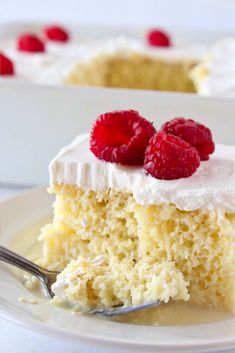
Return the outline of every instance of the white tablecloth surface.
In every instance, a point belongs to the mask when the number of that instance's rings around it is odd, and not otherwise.
[[[44,336],[32,331],[27,330],[12,323],[0,317],[0,352],[3,353],[115,353],[115,352],[101,350],[93,347],[84,347],[79,344],[75,343],[62,341],[49,337]],[[24,187],[16,187],[0,186],[0,201],[8,197],[11,197],[24,190],[28,188]],[[235,349],[230,351],[226,351],[226,353],[235,353]],[[222,353],[221,351],[216,353]]]

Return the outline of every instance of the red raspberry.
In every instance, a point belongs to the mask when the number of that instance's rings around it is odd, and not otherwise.
[[[144,118],[140,116],[138,112],[133,110],[120,110],[103,114],[98,117],[92,128],[90,139],[90,149],[97,158],[109,162],[117,163],[125,165],[142,165],[143,163],[145,150],[151,137],[156,131],[152,124]]]
[[[168,134],[163,131],[160,131],[151,138],[148,146],[145,153],[144,166],[146,173],[158,179],[162,179],[169,180],[183,178],[188,177],[195,173],[200,164],[200,157],[198,151],[193,147],[179,137]]]
[[[19,51],[28,52],[43,52],[45,51],[45,47],[43,42],[42,42],[40,38],[33,34],[29,33],[26,33],[19,36],[17,42],[17,47]]]
[[[171,46],[171,42],[170,38],[168,34],[158,29],[153,29],[147,33],[147,40],[149,45],[154,46],[165,47],[169,47]]]
[[[0,75],[14,75],[14,66],[12,61],[7,57],[4,54],[0,53]]]
[[[167,133],[177,136],[181,138],[197,149],[200,155],[200,160],[209,160],[209,154],[213,153],[215,148],[212,136],[210,129],[203,125],[191,119],[186,119],[182,117],[177,117],[165,123],[161,128],[163,130]]]
[[[63,42],[67,42],[69,39],[69,33],[65,29],[60,26],[54,25],[50,26],[48,26],[43,29],[44,35],[45,33],[46,38],[52,41]]]

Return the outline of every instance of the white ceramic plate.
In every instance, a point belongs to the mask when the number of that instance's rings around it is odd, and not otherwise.
[[[19,297],[26,297],[30,295],[7,265],[0,263],[0,315],[17,324],[38,332],[66,340],[72,340],[80,343],[94,345],[95,347],[123,352],[166,352],[171,353],[198,352],[215,352],[235,348],[235,318],[209,324],[175,327],[160,327],[124,324],[101,319],[95,317],[75,316],[64,310],[48,304],[46,300],[34,305],[18,302]],[[6,246],[12,246],[14,238],[25,229],[29,229],[36,224],[34,228],[35,235],[43,219],[50,214],[51,210],[52,197],[48,195],[44,188],[37,188],[0,203],[1,243]],[[24,239],[23,244],[14,240],[14,250],[25,251],[34,238]]]

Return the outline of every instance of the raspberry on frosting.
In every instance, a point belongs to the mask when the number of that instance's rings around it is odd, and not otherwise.
[[[200,157],[198,151],[193,147],[179,137],[161,131],[157,133],[150,139],[149,144],[145,152],[144,166],[143,166],[146,173],[158,179],[170,180],[188,177],[195,173],[200,164]]]
[[[0,75],[5,76],[10,76],[14,75],[14,67],[13,63],[7,56],[0,52]]]
[[[64,28],[62,26],[54,25],[50,25],[52,26],[47,26],[43,28],[43,31],[47,39],[58,42],[65,42],[69,41],[70,36],[68,31]]]
[[[40,38],[34,34],[29,33],[25,33],[21,35],[20,35],[17,40],[17,48],[19,51],[36,53],[40,53],[45,51],[45,47],[44,44]]]
[[[165,32],[161,30],[157,29],[151,29],[147,34],[147,41],[149,45],[159,47],[169,47],[172,45],[171,42],[169,35]]]
[[[177,117],[163,124],[161,128],[163,130],[167,133],[177,136],[181,138],[197,149],[200,155],[200,160],[209,160],[209,155],[213,153],[215,148],[213,140],[211,131],[206,126],[195,121],[191,119],[186,119],[182,117]]]
[[[156,131],[152,124],[140,115],[137,111],[131,110],[120,110],[106,113],[99,116],[93,125],[90,138],[90,149],[97,158],[109,162],[117,163],[125,165],[142,165],[143,163],[145,150],[150,139]]]

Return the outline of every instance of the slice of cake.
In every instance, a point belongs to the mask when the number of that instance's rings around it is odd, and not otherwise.
[[[228,38],[223,40],[222,40],[215,44],[209,49],[207,54],[196,66],[192,71],[191,77],[197,90],[199,94],[208,96],[235,97],[235,67],[234,63],[235,47],[235,42],[234,38]]]
[[[50,165],[50,191],[56,194],[53,223],[43,227],[40,238],[43,244],[43,258],[40,263],[50,269],[61,271],[52,289],[59,298],[67,300],[83,309],[121,305],[135,305],[154,301],[185,300],[199,306],[225,309],[235,312],[235,286],[234,282],[235,268],[235,146],[216,145],[215,153],[210,156],[214,149],[211,131],[204,126],[189,119],[177,118],[163,125],[161,131],[156,132],[152,124],[133,111],[119,111],[101,115],[94,124],[91,134],[80,135],[68,146],[62,149]]]

